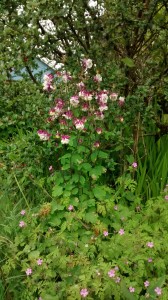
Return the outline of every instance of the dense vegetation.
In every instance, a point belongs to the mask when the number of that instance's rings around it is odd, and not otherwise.
[[[167,2],[154,0],[134,1],[103,0],[90,2],[86,0],[70,1],[0,0],[0,24],[2,28],[0,35],[1,61],[0,95],[1,111],[0,131],[1,135],[0,150],[1,155],[0,170],[1,179],[0,212],[0,300],[21,300],[94,299],[134,300],[143,299],[168,299],[168,262],[167,243],[168,217],[167,213],[168,199],[168,79],[167,75],[168,57],[167,35],[168,9]],[[31,71],[35,68],[34,59],[39,56],[60,63],[60,69],[50,74],[45,74],[42,83]],[[12,81],[11,69],[18,73],[24,66],[28,74],[19,81]]]

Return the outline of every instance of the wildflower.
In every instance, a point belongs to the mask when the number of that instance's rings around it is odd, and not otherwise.
[[[20,228],[25,227],[25,225],[26,225],[24,221],[20,221],[19,223],[19,227],[22,227]]]
[[[99,148],[100,147],[100,143],[97,141],[92,145],[96,148]]]
[[[161,288],[157,287],[156,287],[154,291],[155,291],[157,295],[161,295],[162,293],[162,292]]]
[[[29,267],[26,271],[26,275],[28,276],[32,274],[32,269],[30,268]]]
[[[77,86],[80,90],[85,88],[85,84],[82,82],[81,82],[77,84]]]
[[[67,120],[71,120],[73,116],[73,113],[69,110],[62,115],[62,116],[66,118]]]
[[[148,287],[150,285],[149,281],[145,281],[144,284],[145,287]]]
[[[80,295],[85,298],[86,296],[87,298],[88,293],[89,293],[87,289],[85,289],[87,288],[83,289],[80,291]]]
[[[125,234],[124,229],[120,229],[118,233],[121,235],[124,235]]]
[[[111,279],[111,277],[115,277],[115,271],[116,270],[112,269],[108,272],[108,275]]]
[[[99,103],[105,103],[103,104],[107,103],[108,99],[108,92],[105,90],[101,90],[103,91],[99,91],[96,97],[97,98]]]
[[[85,101],[91,101],[92,99],[92,92],[85,90],[81,90],[79,93],[79,97],[83,98]]]
[[[72,77],[69,72],[66,72],[62,73],[62,79],[64,83],[66,83],[72,79]]]
[[[150,263],[154,260],[152,258],[148,258],[148,262]]]
[[[131,292],[132,294],[135,290],[135,288],[133,287],[129,287],[130,294]]]
[[[70,136],[66,135],[62,135],[61,138],[61,143],[64,144],[68,144],[70,139]]]
[[[53,166],[51,166],[53,165],[49,166],[49,171],[52,171],[53,170]]]
[[[116,283],[119,283],[121,280],[120,276],[119,278],[118,276],[115,280]]]
[[[78,101],[79,97],[78,95],[75,95],[70,98],[70,103],[73,107],[77,107],[79,103],[79,99]]]
[[[168,195],[165,195],[165,200],[168,201]]]
[[[147,245],[149,248],[153,248],[154,246],[153,242],[148,242]]]
[[[95,115],[95,119],[98,120],[103,120],[104,119],[104,115],[101,111],[97,111],[93,114]]]
[[[101,134],[102,132],[102,128],[97,128],[96,130],[97,134]]]
[[[125,98],[123,97],[119,97],[119,103],[118,101],[119,105],[119,106],[123,106],[125,101]]]
[[[103,234],[105,237],[108,236],[108,231],[105,230],[104,232],[103,230]]]
[[[99,110],[102,112],[108,110],[108,107],[105,103],[101,103],[99,107]]]
[[[84,103],[82,106],[81,110],[84,111],[88,111],[89,108],[89,104],[88,103]]]
[[[54,86],[53,88],[52,83],[54,76],[51,74],[45,74],[43,78],[44,82],[43,83],[43,90],[45,91],[49,91],[54,90]]]
[[[114,210],[118,211],[116,210],[118,210],[118,206],[116,204],[114,207]]]
[[[45,140],[49,140],[49,139],[51,135],[51,133],[50,135],[47,131],[43,130],[38,130],[37,133],[40,138],[40,140],[47,141]]]
[[[43,261],[42,259],[38,259],[37,261],[37,265],[42,265]]]
[[[123,117],[119,117],[120,122],[123,122],[124,120],[124,118]]]
[[[26,212],[25,210],[21,210],[20,214],[23,216],[27,213]]]
[[[76,129],[81,130],[85,129],[84,128],[84,124],[86,120],[84,119],[76,119],[74,120],[74,124],[76,128]]]
[[[133,168],[137,168],[137,162],[133,162],[132,165]]]
[[[82,64],[83,68],[87,70],[88,69],[92,68],[93,63],[91,59],[88,59],[84,58],[83,60],[82,58]]]
[[[114,269],[117,271],[119,270],[119,267],[117,266],[116,265]]]
[[[69,205],[68,210],[71,211],[74,209],[73,205]]]
[[[109,96],[112,101],[116,101],[118,97],[118,94],[116,93],[111,93],[110,96]]]
[[[96,74],[94,77],[94,81],[98,83],[102,81],[102,76],[100,74]]]

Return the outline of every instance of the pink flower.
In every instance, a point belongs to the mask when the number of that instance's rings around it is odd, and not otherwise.
[[[32,274],[32,269],[30,268],[29,267],[26,271],[26,275],[28,276]]]
[[[118,233],[121,235],[124,235],[125,233],[124,229],[120,229]]]
[[[62,75],[62,79],[64,83],[66,83],[72,79],[72,77],[69,72],[63,72]]]
[[[85,88],[85,84],[82,82],[81,82],[77,84],[77,87],[80,89],[84,89]]]
[[[25,210],[21,210],[20,214],[23,216],[27,213],[26,212]]]
[[[130,293],[134,293],[135,289],[134,287],[129,287],[129,289]]]
[[[96,130],[97,134],[101,134],[102,132],[102,128],[97,128]]]
[[[82,109],[80,110],[84,111],[88,111],[89,107],[89,104],[88,103],[84,103],[83,105],[82,103]]]
[[[135,162],[133,162],[132,165],[133,168],[137,168],[137,163]]]
[[[76,119],[74,120],[74,124],[76,128],[76,129],[81,130],[85,129],[84,128],[85,120],[80,119]]]
[[[38,259],[37,261],[37,265],[42,265],[43,261],[42,259]]]
[[[84,58],[83,60],[82,58],[82,64],[83,68],[87,70],[88,69],[92,68],[93,63],[91,59],[88,59]]]
[[[155,291],[157,295],[161,295],[162,293],[162,292],[161,288],[157,287],[156,287],[154,291]]]
[[[25,225],[26,225],[24,221],[20,221],[19,223],[19,227],[25,227]]]
[[[101,103],[99,107],[99,110],[102,112],[108,110],[108,107],[105,103]]]
[[[71,120],[73,117],[73,113],[69,110],[62,115],[62,116],[69,120]]]
[[[123,106],[125,101],[125,98],[123,97],[119,97],[119,103],[118,101],[119,105],[119,106]]]
[[[73,107],[77,107],[79,103],[79,99],[78,101],[79,97],[78,95],[75,95],[70,98],[70,103]]]
[[[149,281],[145,281],[144,284],[145,287],[148,287],[150,285]]]
[[[69,205],[68,210],[71,211],[74,209],[73,205]]]
[[[115,277],[115,271],[116,270],[112,269],[108,272],[108,275],[111,279],[111,277]]]
[[[119,283],[121,280],[120,276],[119,278],[118,276],[115,280],[116,283]]]
[[[168,201],[168,195],[165,195],[165,200]]]
[[[52,171],[53,170],[53,166],[51,166],[53,165],[49,166],[49,171]]]
[[[54,90],[54,86],[53,88],[52,83],[54,76],[51,74],[45,74],[43,78],[44,79],[43,86],[43,90],[45,91],[49,91]]]
[[[96,148],[99,148],[100,147],[100,143],[97,141],[92,145]]]
[[[80,295],[85,298],[86,296],[87,298],[88,293],[89,293],[87,289],[85,289],[87,288],[83,289],[80,291]]]
[[[149,263],[153,261],[153,259],[152,258],[148,258],[148,261]]]
[[[103,231],[103,234],[105,237],[108,236],[108,231]]]
[[[81,90],[79,93],[79,97],[83,98],[85,101],[91,101],[92,99],[92,92],[85,90]]]
[[[62,135],[61,138],[61,143],[64,144],[68,144],[70,139],[70,136],[66,135]]]
[[[104,115],[101,111],[97,111],[93,114],[95,115],[95,119],[98,120],[103,120],[104,119]]]
[[[106,90],[105,90],[98,92],[96,99],[97,97],[98,101],[98,102],[103,104],[107,103],[108,99],[108,94]]]
[[[40,140],[47,141],[45,140],[49,140],[49,139],[51,135],[51,133],[50,135],[47,131],[43,130],[38,130],[37,133],[40,138]]]
[[[153,248],[154,246],[153,242],[148,242],[147,245],[149,248]]]
[[[118,94],[116,93],[112,93],[110,94],[110,98],[112,101],[116,101],[118,97]]]
[[[94,81],[99,83],[100,82],[102,81],[102,76],[100,74],[96,74],[94,77]]]

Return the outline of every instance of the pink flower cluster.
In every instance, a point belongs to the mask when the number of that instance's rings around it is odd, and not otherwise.
[[[47,120],[48,124],[52,122],[56,119],[58,119],[57,125],[58,124],[61,132],[57,131],[57,134],[53,135],[55,138],[59,138],[62,144],[69,144],[71,130],[76,129],[84,134],[89,126],[89,124],[93,124],[96,133],[100,135],[103,131],[101,127],[97,128],[96,129],[97,123],[93,121],[100,121],[104,120],[106,111],[108,110],[112,102],[117,101],[118,105],[122,107],[124,105],[125,99],[124,97],[120,96],[116,93],[105,90],[88,90],[83,81],[81,81],[75,85],[77,85],[78,91],[71,95],[69,99],[63,101],[62,99],[56,99],[55,104],[49,111],[49,116]],[[45,74],[44,76],[43,89],[47,91],[51,91],[55,88],[53,86],[53,82],[54,76],[51,74]],[[88,58],[83,58],[81,62],[84,72],[82,73],[83,77],[87,76],[87,71],[92,68],[93,64],[92,60]],[[57,72],[57,77],[61,77],[61,82],[66,83],[73,78],[70,73],[66,72]],[[37,133],[40,139],[41,140],[46,141],[50,139],[51,134],[45,130],[39,129]],[[102,77],[98,72],[93,78],[93,82],[99,83],[102,81]],[[92,146],[95,148],[99,148],[100,144],[99,140],[93,142]],[[125,121],[121,114],[117,118],[121,122]],[[75,109],[79,107],[80,111]],[[88,126],[85,126],[86,120]],[[81,116],[81,112],[85,113]],[[109,104],[109,99],[111,101]]]
[[[45,130],[38,130],[37,133],[40,139],[41,140],[45,141],[49,140],[49,139],[51,135],[52,134],[50,134]]]
[[[46,91],[50,91],[54,90],[53,84],[52,86],[54,76],[51,74],[45,74],[43,78],[44,82],[43,80],[43,90]]]

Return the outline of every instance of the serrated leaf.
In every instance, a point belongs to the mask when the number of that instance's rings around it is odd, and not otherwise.
[[[56,186],[53,188],[52,195],[54,197],[60,197],[58,196],[62,195],[63,191],[63,188],[60,186]]]
[[[96,223],[97,219],[98,219],[98,216],[93,212],[89,212],[91,213],[86,213],[85,218],[84,218],[86,222],[91,223]]]
[[[104,190],[104,186],[95,186],[97,187],[93,188],[93,192],[95,197],[101,200],[105,198],[106,196],[106,191]]]

